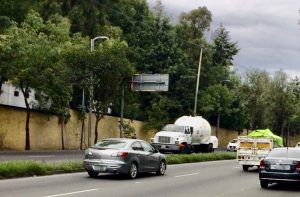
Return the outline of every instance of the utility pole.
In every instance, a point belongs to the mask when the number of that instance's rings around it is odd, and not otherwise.
[[[197,114],[197,108],[198,92],[199,87],[200,73],[201,68],[202,56],[202,49],[201,47],[200,54],[199,63],[198,70],[197,79],[196,88],[195,95],[194,110],[194,116],[198,115]]]

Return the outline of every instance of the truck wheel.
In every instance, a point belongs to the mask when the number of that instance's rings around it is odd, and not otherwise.
[[[264,189],[268,188],[268,181],[266,180],[260,180],[260,184],[261,188],[265,188]]]
[[[191,146],[187,146],[187,154],[191,154],[192,152],[192,147]]]
[[[248,171],[249,167],[248,165],[243,165],[243,171]]]
[[[213,144],[209,144],[208,148],[208,152],[211,152],[209,153],[214,152],[213,149],[214,151],[213,147]]]
[[[179,153],[182,154],[186,154],[187,152],[187,146],[185,145],[184,144],[181,148]]]
[[[88,171],[89,176],[93,178],[96,178],[98,176],[98,172],[90,171]]]

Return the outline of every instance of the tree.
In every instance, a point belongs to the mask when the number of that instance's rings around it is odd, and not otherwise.
[[[19,26],[15,24],[8,28],[4,35],[8,38],[7,45],[2,49],[5,53],[6,63],[9,63],[10,71],[8,78],[16,87],[20,88],[23,95],[26,108],[26,122],[25,131],[26,135],[25,142],[25,149],[30,151],[30,130],[29,125],[30,119],[30,115],[32,107],[28,101],[29,92],[33,89],[38,93],[36,99],[42,100],[42,98],[49,97],[49,103],[53,102],[49,89],[50,84],[56,83],[57,70],[63,69],[62,56],[63,46],[61,49],[61,43],[68,42],[69,34],[69,27],[67,19],[56,17],[46,22],[34,11],[30,11],[26,17],[24,22]]]
[[[15,0],[1,0],[0,7],[0,18],[2,18],[4,20],[10,19],[8,20],[13,21],[19,23],[23,22],[29,11],[29,10],[34,9],[39,9],[39,5],[40,1],[32,0],[21,0],[23,1]]]
[[[288,127],[289,121],[289,120],[295,113],[296,99],[294,94],[292,90],[293,90],[288,78],[287,74],[281,70],[277,72],[276,72],[274,77],[270,85],[270,90],[271,94],[269,95],[269,99],[271,103],[270,108],[270,114],[272,125],[275,131],[280,132],[281,136],[284,137],[284,129]]]
[[[219,66],[217,65],[226,66],[232,66],[233,64],[233,57],[237,54],[239,50],[237,47],[237,43],[234,43],[230,41],[230,38],[229,33],[225,28],[222,24],[216,32],[216,35],[214,39],[213,40],[213,54],[212,61],[214,66]]]
[[[74,81],[75,81],[86,89],[91,90],[89,93],[93,98],[92,108],[94,109],[96,119],[95,126],[95,137],[94,142],[98,141],[98,127],[99,121],[103,118],[114,99],[118,93],[120,87],[123,82],[128,80],[133,72],[133,69],[127,58],[127,43],[118,39],[109,38],[110,39],[100,44],[98,44],[94,51],[90,52],[86,49],[82,48],[76,51],[72,51],[67,58],[68,65],[73,71]]]
[[[222,84],[216,84],[218,85],[209,86],[203,94],[203,95],[200,100],[201,106],[201,111],[217,116],[217,130],[216,135],[218,138],[220,123],[220,119],[221,115],[225,115],[230,113],[231,111],[231,107],[233,103],[234,99],[234,92],[229,90],[227,86]]]
[[[7,59],[5,52],[5,47],[7,46],[8,38],[6,35],[0,35],[0,95],[1,97],[2,89],[2,85],[6,80],[7,82],[9,74],[10,68],[10,67],[8,63],[9,59]]]
[[[127,58],[127,51],[128,47],[126,42],[122,41],[115,39],[117,40],[110,40],[106,43],[99,46],[92,54],[95,58],[96,62],[93,62],[95,66],[95,76],[98,80],[98,82],[94,84],[94,95],[93,104],[95,112],[96,121],[95,126],[95,136],[94,143],[96,143],[98,139],[98,123],[104,116],[107,112],[108,109],[113,102],[115,97],[118,93],[124,83],[127,83],[131,77],[133,72],[133,68]]]
[[[246,72],[246,76],[242,83],[241,91],[243,92],[242,97],[243,95],[244,104],[246,111],[247,116],[248,114],[249,126],[251,129],[266,128],[268,127],[268,123],[267,118],[269,114],[269,107],[270,103],[268,99],[269,95],[270,83],[271,80],[268,73],[266,71],[254,70]]]

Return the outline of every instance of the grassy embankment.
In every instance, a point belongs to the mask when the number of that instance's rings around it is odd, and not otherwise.
[[[75,162],[53,163],[47,163],[35,161],[11,161],[7,162],[0,163],[0,179],[14,178],[19,177],[40,176],[56,174],[63,173],[80,172],[84,170],[82,166],[82,162]],[[170,155],[167,155],[167,161],[168,165],[175,164],[189,163],[210,161],[236,159],[236,153],[206,153],[204,154],[178,155],[174,154]]]

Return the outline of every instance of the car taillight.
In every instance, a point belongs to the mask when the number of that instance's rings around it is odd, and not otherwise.
[[[296,171],[300,172],[300,162],[297,162],[296,165]]]
[[[260,165],[260,169],[265,169],[265,161],[263,160],[261,160]]]
[[[118,152],[117,155],[119,157],[124,158],[128,156],[128,152]]]

